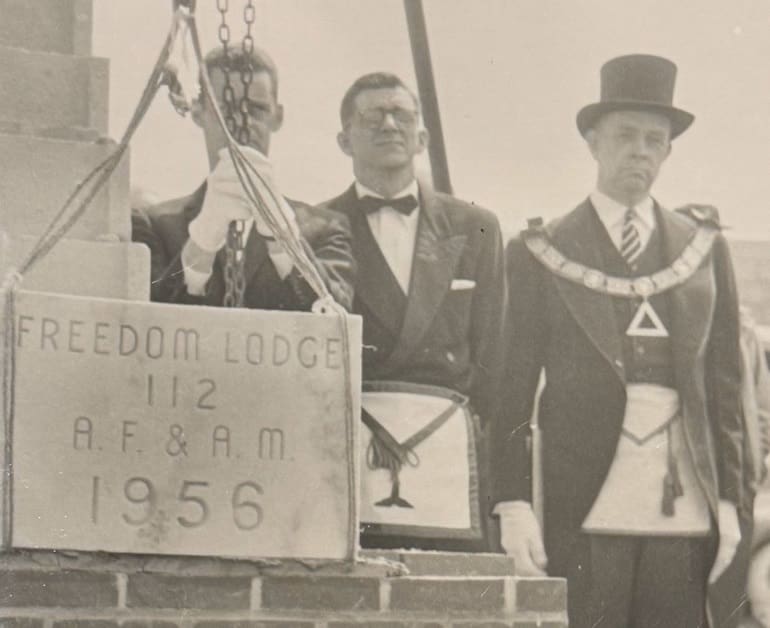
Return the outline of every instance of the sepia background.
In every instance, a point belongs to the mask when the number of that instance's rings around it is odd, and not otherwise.
[[[600,65],[613,56],[634,52],[661,54],[680,66],[675,103],[697,115],[695,125],[679,139],[655,189],[655,196],[667,207],[693,200],[718,205],[735,238],[770,239],[770,80],[770,2],[754,0],[638,0],[632,3],[606,0],[425,0],[424,5],[452,180],[456,195],[496,211],[508,235],[520,228],[528,215],[554,216],[573,207],[592,189],[595,167],[574,124],[577,109],[598,98]],[[319,202],[339,193],[352,182],[349,160],[337,149],[338,106],[345,89],[358,75],[375,70],[390,70],[415,84],[402,0],[257,0],[256,41],[274,56],[280,71],[280,97],[286,108],[285,126],[273,142],[272,153],[285,194],[309,202]],[[114,138],[122,133],[171,22],[170,0],[95,0],[94,54],[111,58],[110,130]],[[207,174],[202,138],[191,120],[179,117],[161,93],[132,145],[132,184],[163,199],[190,193]],[[204,47],[214,46],[219,18],[214,0],[199,0],[197,9]],[[242,0],[230,0],[229,22],[236,42],[243,36]]]

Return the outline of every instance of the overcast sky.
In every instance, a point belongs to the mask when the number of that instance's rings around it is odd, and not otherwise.
[[[688,200],[716,204],[737,235],[770,239],[770,0],[424,0],[451,175],[456,195],[496,211],[509,234],[520,227],[529,215],[555,216],[574,207],[593,187],[596,169],[574,124],[576,110],[598,98],[600,65],[613,56],[636,51],[670,57],[680,67],[675,102],[697,116],[691,129],[676,141],[653,194],[671,208]],[[415,85],[402,0],[257,0],[256,40],[274,56],[280,71],[280,96],[286,108],[286,122],[270,149],[285,195],[315,203],[340,193],[352,181],[350,163],[336,146],[339,101],[348,85],[359,75],[374,70],[393,70]],[[111,136],[121,135],[160,48],[171,19],[169,0],[94,0],[94,54],[111,58]],[[207,174],[202,137],[191,121],[177,116],[161,93],[132,145],[132,183],[165,198],[189,194]],[[198,0],[199,27],[205,48],[215,44],[218,19],[214,0]],[[241,0],[230,0],[229,20],[235,39],[244,35]]]

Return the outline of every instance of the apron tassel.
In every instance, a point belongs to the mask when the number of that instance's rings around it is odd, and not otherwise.
[[[669,517],[673,517],[675,513],[674,501],[675,499],[674,484],[673,479],[669,473],[667,473],[664,478],[663,484],[664,484],[663,488],[662,511],[663,515]]]
[[[664,478],[663,485],[662,512],[664,516],[671,517],[675,516],[675,499],[684,495],[684,492],[679,473],[677,462],[673,453],[672,444],[671,423],[667,428],[667,472]]]

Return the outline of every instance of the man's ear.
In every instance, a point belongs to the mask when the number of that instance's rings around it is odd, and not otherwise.
[[[429,146],[430,140],[430,136],[429,132],[426,127],[421,127],[418,131],[417,138],[418,142],[417,145],[418,149],[417,152],[421,153]]]
[[[341,130],[337,135],[337,141],[338,145],[344,154],[352,157],[352,152],[351,150],[349,138],[346,130]]]
[[[276,104],[275,109],[270,121],[269,127],[271,132],[277,132],[282,126],[284,119],[284,108],[282,104]]]
[[[596,159],[596,154],[598,141],[597,134],[594,128],[589,128],[586,132],[584,137],[591,153]]]

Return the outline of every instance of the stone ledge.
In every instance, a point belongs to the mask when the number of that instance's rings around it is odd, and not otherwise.
[[[93,17],[92,0],[9,0],[0,0],[0,45],[10,46],[32,50],[87,56],[91,54],[92,28]]]
[[[40,234],[83,178],[116,148],[113,141],[83,142],[49,139],[23,135],[0,134],[0,171],[4,175],[0,180],[0,204],[3,214],[3,224],[13,236]],[[130,241],[129,158],[127,151],[119,166],[80,219],[66,237],[89,240],[96,239],[105,234],[116,234],[121,240]]]
[[[229,576],[238,575],[265,576],[296,575],[351,575],[377,577],[424,576],[465,577],[514,576],[513,559],[501,554],[470,554],[454,552],[371,550],[361,550],[359,562],[355,564],[329,561],[270,560],[140,555],[117,555],[94,552],[24,550],[19,549],[0,554],[0,569],[47,569],[54,567],[76,570],[191,575]],[[94,246],[93,244],[66,240],[61,244],[77,248],[78,244]],[[145,249],[140,244],[130,246]]]
[[[94,242],[62,238],[50,252],[28,271],[19,288],[38,291],[68,294],[77,296],[110,298],[143,301],[148,301],[150,292],[150,251],[144,244],[125,242]],[[0,276],[4,276],[7,269],[19,265],[38,238],[30,236],[11,238],[0,229]]]
[[[100,58],[81,57],[26,50],[0,45],[0,85],[4,86],[0,93],[0,112],[3,119],[46,127],[79,127],[92,128],[106,135],[108,131],[109,60]]]

